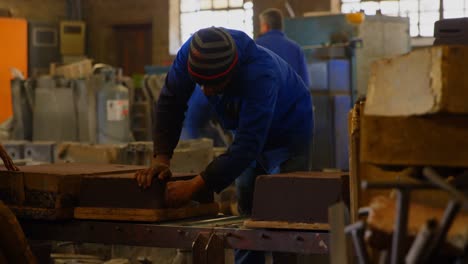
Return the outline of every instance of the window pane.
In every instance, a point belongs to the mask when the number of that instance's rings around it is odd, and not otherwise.
[[[390,15],[397,16],[399,11],[399,8],[398,1],[385,1],[380,3],[380,8],[382,12],[382,14],[386,15]]]
[[[244,28],[244,32],[252,38],[253,38],[253,9],[246,9],[244,15],[244,21],[245,23]]]
[[[377,10],[380,9],[379,4],[378,2],[372,1],[370,2],[363,2],[361,3],[361,7],[364,11],[366,15],[375,15]]]
[[[202,0],[200,1],[201,9],[211,9],[212,7],[212,1],[210,0]]]
[[[410,34],[413,38],[414,37],[418,36],[419,32],[417,24],[413,24],[415,25],[410,25]]]
[[[200,8],[199,1],[197,0],[181,0],[180,4],[180,8],[181,12],[192,12],[197,10]]]
[[[434,24],[438,19],[439,21],[439,13],[437,12],[429,12],[425,13],[421,13],[420,16],[420,32],[421,36],[433,36],[434,32]]]
[[[419,34],[418,24],[419,18],[419,14],[416,12],[412,12],[407,14],[410,20],[410,35],[413,36],[418,36]]]
[[[232,7],[242,7],[243,5],[243,0],[229,0],[229,6]]]
[[[425,12],[420,14],[420,23],[422,24],[426,24],[435,23],[435,21],[439,20],[439,12]]]
[[[464,1],[466,0],[448,0],[450,1],[445,0],[444,3],[444,11],[447,10],[463,10],[464,6]]]
[[[421,4],[420,2],[421,7],[421,11],[438,11],[440,8],[440,0],[421,0]]]
[[[464,6],[465,16],[468,17],[468,0],[465,0]]]
[[[343,5],[345,3],[352,3],[355,2],[353,3],[360,2],[360,0],[359,0],[342,0]]]
[[[401,0],[400,3],[400,14],[403,16],[407,16],[408,12],[418,12],[418,4],[417,0]]]
[[[457,18],[464,17],[464,13],[463,9],[458,9],[460,10],[454,10],[444,11],[444,15],[443,13],[444,18]]]
[[[342,12],[345,13],[359,12],[361,8],[361,4],[359,3],[343,3],[341,9]]]
[[[228,11],[227,18],[227,23],[226,27],[239,30],[243,30],[244,20],[244,10],[240,9],[236,10],[232,10]]]
[[[228,6],[228,0],[213,0],[213,7],[216,8],[227,8]]]

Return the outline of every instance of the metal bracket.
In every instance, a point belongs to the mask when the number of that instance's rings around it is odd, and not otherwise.
[[[213,232],[209,233],[203,232],[199,233],[193,244],[192,248],[193,264],[224,264],[225,260],[224,245],[224,238],[217,235]]]

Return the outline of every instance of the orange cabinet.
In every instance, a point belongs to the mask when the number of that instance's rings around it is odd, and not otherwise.
[[[9,69],[12,67],[19,69],[24,74],[25,78],[27,74],[27,21],[23,19],[9,18],[0,18],[0,96],[0,123],[12,116],[12,111],[11,92],[10,81],[12,77]]]

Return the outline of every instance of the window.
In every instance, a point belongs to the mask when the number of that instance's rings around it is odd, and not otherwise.
[[[374,15],[379,10],[383,15],[409,17],[410,21],[410,34],[414,37],[420,36],[425,37],[432,37],[434,33],[434,23],[441,18],[451,18],[464,17],[468,16],[468,0],[443,0],[443,9],[440,5],[441,0],[378,0],[374,1],[362,0],[342,0],[341,10],[345,13],[354,12],[362,10],[368,15]]]
[[[180,39],[182,44],[195,32],[199,29],[213,26],[224,27],[243,31],[251,37],[253,37],[253,5],[251,1],[237,0],[180,0]]]

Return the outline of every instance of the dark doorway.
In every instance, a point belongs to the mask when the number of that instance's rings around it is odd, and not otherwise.
[[[130,76],[134,74],[144,74],[144,66],[152,64],[152,28],[151,24],[132,24],[130,25],[118,25],[114,26],[114,30],[116,38],[117,63],[119,67],[122,67],[124,74]]]

